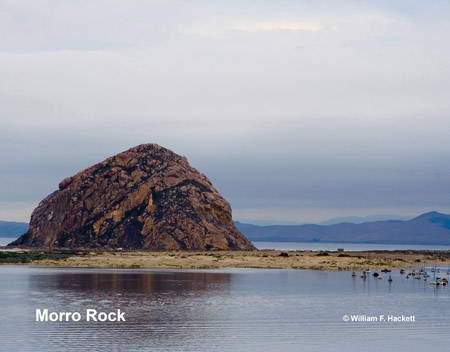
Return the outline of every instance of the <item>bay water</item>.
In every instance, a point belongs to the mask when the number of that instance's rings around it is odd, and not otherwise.
[[[446,250],[450,251],[450,245],[431,245],[409,244],[374,244],[352,243],[333,243],[311,242],[252,242],[258,250],[266,249],[283,250],[302,250],[321,251],[319,250],[328,251],[335,251],[339,248],[343,248],[347,251],[385,250]],[[4,246],[16,239],[10,238],[0,238],[0,246]]]
[[[393,282],[387,280],[389,274],[382,274],[382,280],[370,276],[365,280],[346,271],[275,270],[257,269],[191,270],[106,269],[90,268],[58,268],[3,265],[0,269],[0,351],[335,351],[423,351],[431,347],[442,350],[448,350],[450,319],[450,291],[448,287],[436,287],[422,280],[408,279],[397,271],[391,273]],[[36,309],[47,309],[51,312],[80,312],[81,321],[36,321]],[[124,312],[125,321],[117,322],[86,321],[86,309],[94,309],[100,312]],[[411,321],[388,321],[389,317],[409,319]],[[442,268],[440,276],[446,276],[447,268]]]

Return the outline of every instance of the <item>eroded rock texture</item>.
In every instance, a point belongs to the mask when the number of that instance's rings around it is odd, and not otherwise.
[[[191,250],[251,250],[255,249],[249,240],[245,238],[233,224],[230,205],[216,190],[206,176],[189,166],[187,159],[155,144],[144,144],[109,158],[59,183],[59,189],[44,199],[32,213],[29,231],[11,244],[38,247],[97,248],[112,249],[116,248],[133,249],[172,250],[176,249]]]

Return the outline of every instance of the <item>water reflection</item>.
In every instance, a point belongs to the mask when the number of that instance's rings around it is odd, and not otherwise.
[[[215,323],[226,318],[227,312],[217,308],[222,298],[229,295],[231,277],[230,273],[180,272],[78,272],[62,272],[51,275],[33,275],[29,277],[30,299],[35,307],[49,308],[55,311],[72,311],[85,312],[87,308],[106,312],[118,309],[125,313],[126,323],[108,322],[78,322],[48,323],[46,329],[53,337],[73,335],[74,331],[84,332],[88,329],[103,337],[96,343],[106,344],[113,343],[120,346],[133,346],[133,349],[143,351],[160,346],[171,346],[168,350],[181,348],[184,341],[196,341],[199,337],[199,329],[206,328],[205,323],[211,328]]]
[[[3,350],[38,351],[217,351],[326,351],[377,351],[382,350],[421,351],[432,343],[435,348],[445,349],[448,344],[446,337],[450,316],[442,313],[450,303],[450,291],[448,287],[436,288],[420,280],[408,280],[397,272],[392,272],[393,282],[389,284],[386,273],[381,281],[371,275],[365,280],[348,272],[277,270],[230,270],[184,271],[27,268],[28,267],[0,267],[0,337]],[[84,313],[85,309],[90,308],[108,312],[119,308],[126,313],[126,322],[78,322],[42,323],[34,321],[36,308]],[[344,323],[342,316],[360,313],[369,316],[389,315],[415,315],[418,322],[411,324]]]
[[[150,295],[157,293],[164,292],[168,294],[181,295],[194,292],[198,294],[210,294],[211,290],[223,290],[229,287],[231,275],[226,273],[178,272],[146,272],[138,273],[104,272],[100,273],[92,272],[83,272],[79,273],[67,272],[60,272],[53,275],[33,275],[29,277],[30,283],[30,287],[39,291],[52,289],[56,290],[77,292],[84,297],[87,293],[129,294],[127,293]]]

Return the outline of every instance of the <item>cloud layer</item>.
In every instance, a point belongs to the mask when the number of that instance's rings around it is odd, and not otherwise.
[[[445,132],[450,130],[448,87],[450,83],[449,4],[443,1],[379,1],[375,3],[318,1],[313,2],[283,1],[279,2],[95,1],[62,2],[49,0],[48,1],[0,1],[0,84],[1,151],[0,198],[3,204],[32,204],[54,190],[61,179],[105,158],[140,143],[156,142],[187,156],[193,165],[208,175],[232,204],[236,215],[257,218],[258,208],[262,217],[285,218],[287,214],[296,221],[385,211],[411,216],[420,209],[450,211],[450,168],[447,161],[450,143]],[[24,208],[23,214],[15,216],[27,221],[29,210]],[[10,217],[1,206],[0,218]]]

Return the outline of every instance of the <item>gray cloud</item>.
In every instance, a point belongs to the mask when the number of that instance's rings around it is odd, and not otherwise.
[[[34,204],[56,188],[60,180],[111,155],[141,143],[156,142],[188,157],[192,165],[209,176],[220,191],[229,199],[239,218],[273,217],[301,221],[346,215],[365,215],[376,212],[412,215],[422,209],[450,211],[450,168],[447,161],[450,145],[446,132],[450,129],[447,89],[450,82],[449,8],[448,2],[384,1],[368,4],[357,1],[335,2],[330,1],[234,2],[109,1],[63,2],[49,1],[4,1],[0,2],[0,111],[1,129],[0,218],[8,216],[7,203],[20,218],[17,204]],[[25,221],[30,213],[26,205],[22,217]]]

